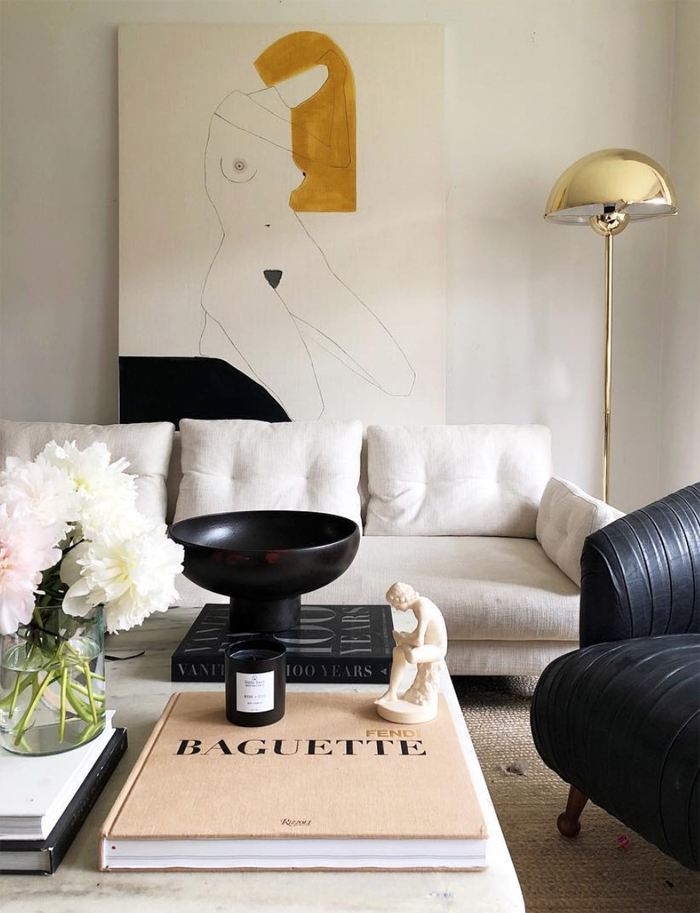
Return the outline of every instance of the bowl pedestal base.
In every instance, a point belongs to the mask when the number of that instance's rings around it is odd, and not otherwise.
[[[229,630],[233,633],[244,633],[248,632],[263,633],[273,633],[291,630],[300,624],[301,616],[301,597],[265,601],[261,601],[232,597],[229,616]]]

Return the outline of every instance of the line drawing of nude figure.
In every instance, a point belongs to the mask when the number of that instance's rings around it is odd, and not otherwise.
[[[336,272],[290,200],[307,177],[293,158],[292,125],[294,108],[316,95],[329,79],[329,67],[323,62],[277,85],[247,93],[235,89],[223,99],[210,118],[204,157],[204,189],[221,226],[221,238],[207,271],[201,293],[203,322],[198,354],[223,358],[260,383],[278,400],[292,420],[317,419],[323,415],[325,402],[314,359],[314,347],[320,347],[368,384],[390,396],[410,397],[417,375],[402,349],[387,327]],[[312,136],[308,145],[324,149],[324,139]]]

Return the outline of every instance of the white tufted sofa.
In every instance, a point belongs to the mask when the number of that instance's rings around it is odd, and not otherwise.
[[[447,663],[452,674],[538,674],[554,657],[577,647],[581,549],[586,536],[622,514],[552,475],[549,429],[534,425],[413,426],[409,427],[369,426],[364,440],[360,422],[279,423],[182,420],[179,436],[169,423],[103,426],[0,421],[0,456],[33,457],[49,440],[106,441],[114,457],[126,457],[139,478],[140,505],[152,517],[168,521],[216,511],[264,508],[324,510],[349,516],[361,524],[364,533],[358,556],[348,572],[335,583],[306,597],[308,603],[382,603],[388,586],[399,579],[410,583],[440,606],[447,621],[450,644]],[[226,599],[202,590],[183,578],[179,584],[180,604],[193,607]]]

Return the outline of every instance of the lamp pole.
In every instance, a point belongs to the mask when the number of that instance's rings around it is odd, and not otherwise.
[[[607,504],[608,500],[610,467],[611,403],[612,360],[613,276],[613,235],[608,233],[605,237],[605,357],[604,380],[604,428],[603,451],[602,480],[602,498]]]
[[[627,227],[629,219],[625,213],[612,211],[601,215],[590,217],[591,228],[604,237],[604,294],[605,316],[604,345],[604,389],[602,483],[602,500],[608,503],[610,470],[611,414],[612,368],[613,302],[613,238]]]

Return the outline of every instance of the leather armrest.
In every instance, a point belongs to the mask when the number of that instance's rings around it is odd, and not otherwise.
[[[608,641],[622,640],[645,636],[700,632],[700,482],[666,497],[644,508],[629,514],[588,537],[583,548],[582,561],[580,631],[581,646]]]

